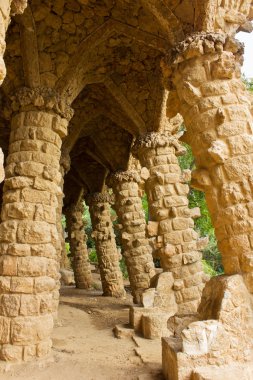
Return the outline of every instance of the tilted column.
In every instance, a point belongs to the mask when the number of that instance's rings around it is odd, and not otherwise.
[[[98,258],[103,291],[103,296],[122,297],[125,295],[122,272],[121,272],[119,264],[119,256],[115,239],[110,210],[110,205],[112,198],[109,193],[94,193],[89,196],[88,201],[93,231],[92,235],[95,241],[96,250]]]
[[[205,192],[208,207],[210,212],[223,262],[225,273],[230,274],[242,273],[249,290],[253,293],[253,175],[253,123],[251,111],[251,105],[247,91],[241,79],[240,65],[242,61],[243,46],[237,41],[225,35],[216,33],[194,34],[178,46],[176,55],[172,53],[165,64],[165,76],[168,76],[172,90],[168,105],[168,112],[170,112],[170,101],[176,97],[180,100],[178,110],[183,116],[187,129],[185,140],[191,145],[196,162],[197,169],[193,174],[192,185]]]
[[[146,227],[145,214],[142,205],[141,197],[142,191],[139,185],[141,181],[140,176],[136,170],[131,170],[127,171],[119,171],[113,174],[110,179],[110,184],[112,185],[115,196],[115,207],[121,227],[121,234],[123,253],[126,262],[133,298],[135,303],[140,303],[141,299],[141,295],[145,289],[148,289],[150,285],[150,280],[155,274],[152,252],[149,242],[146,236]]]
[[[88,251],[86,243],[87,237],[84,228],[85,228],[83,218],[84,209],[83,200],[80,196],[76,203],[68,206],[65,211],[67,228],[70,246],[70,249],[73,260],[73,267],[76,287],[80,289],[87,289],[91,287],[92,282],[92,278],[90,265]]]
[[[146,181],[146,191],[148,198],[149,206],[150,220],[148,228],[151,236],[154,236],[154,242],[156,249],[156,254],[160,259],[161,266],[165,272],[172,272],[174,280],[173,288],[178,308],[178,314],[195,313],[199,304],[203,287],[203,270],[201,261],[202,255],[199,249],[204,241],[198,239],[198,234],[193,230],[194,222],[192,218],[194,214],[195,210],[189,209],[187,196],[189,192],[189,188],[186,182],[189,179],[181,172],[176,155],[184,152],[184,150],[175,137],[169,137],[165,134],[153,132],[137,139],[133,151],[138,157],[143,167],[147,168],[149,172],[149,177]]]
[[[61,177],[59,170],[60,151],[62,139],[67,133],[68,120],[72,116],[72,112],[61,99],[49,89],[38,89],[34,90],[26,88],[18,92],[13,107],[17,112],[12,118],[9,151],[6,169],[6,180],[4,186],[2,214],[2,221],[0,228],[0,360],[13,361],[27,360],[31,358],[44,356],[50,351],[51,343],[50,338],[53,326],[53,317],[58,308],[59,264],[56,248],[59,243],[59,238],[56,227],[57,196],[61,191],[60,187]]]
[[[200,321],[190,324],[186,330],[182,331],[180,338],[182,350],[175,351],[175,339],[163,339],[163,369],[166,380],[185,380],[191,378],[193,373],[199,374],[208,373],[208,378],[223,378],[236,379],[246,372],[251,379],[253,372],[253,313],[252,304],[253,282],[253,176],[253,124],[250,100],[244,84],[241,80],[240,66],[243,50],[242,45],[234,39],[221,33],[195,33],[178,45],[163,64],[165,79],[170,91],[168,106],[168,115],[172,117],[175,112],[181,112],[187,129],[184,139],[192,148],[197,168],[192,174],[194,187],[205,192],[207,204],[210,212],[223,262],[225,275],[213,277],[207,284],[203,292],[199,312]],[[243,6],[243,2],[223,2],[238,7]],[[204,350],[199,343],[204,336],[207,343]],[[208,338],[211,330],[216,332],[212,339]],[[229,9],[227,15],[233,14],[233,10]],[[199,365],[199,373],[195,368]]]

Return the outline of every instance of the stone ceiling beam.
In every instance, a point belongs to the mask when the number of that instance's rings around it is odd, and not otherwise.
[[[23,62],[23,67],[25,83],[26,86],[33,88],[39,87],[41,83],[40,80],[40,69],[38,53],[36,26],[30,6],[28,6],[23,15],[17,16],[16,19],[20,27],[20,43]]]
[[[144,7],[150,11],[157,20],[159,24],[165,33],[170,44],[173,45],[177,42],[184,39],[184,34],[181,23],[177,17],[173,13],[170,8],[169,1],[163,0],[141,0]]]
[[[144,121],[134,107],[128,100],[116,84],[111,79],[107,77],[104,81],[105,86],[112,95],[117,101],[120,105],[123,110],[127,115],[134,123],[136,126],[139,133],[144,133],[146,130],[146,126]]]
[[[68,96],[71,103],[87,84],[86,76],[88,72],[90,77],[90,69],[92,72],[92,66],[90,57],[91,53],[95,51],[98,46],[108,40],[113,35],[124,35],[133,39],[163,53],[169,49],[169,43],[163,38],[158,37],[152,34],[130,26],[115,20],[109,20],[99,27],[82,42],[77,50],[77,53],[72,58],[67,69],[57,83],[56,86],[57,91]]]

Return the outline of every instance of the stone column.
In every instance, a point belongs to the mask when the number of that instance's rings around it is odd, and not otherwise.
[[[201,260],[202,256],[199,250],[203,246],[203,241],[198,239],[198,234],[193,230],[194,222],[192,218],[196,210],[189,209],[187,196],[189,191],[188,185],[186,182],[189,178],[189,173],[182,173],[176,156],[185,152],[175,137],[169,137],[165,134],[153,132],[137,139],[133,151],[138,157],[142,165],[149,173],[149,177],[146,181],[146,192],[148,197],[150,217],[150,221],[148,226],[149,234],[154,237],[154,245],[156,249],[156,256],[160,258],[161,266],[165,272],[171,272],[173,275],[172,287],[178,307],[178,314],[195,313],[199,304],[203,287],[203,270]]]
[[[59,250],[58,254],[60,262],[60,266],[63,270],[69,266],[69,262],[66,254],[65,241],[64,232],[62,224],[62,215],[64,194],[63,190],[64,184],[64,178],[70,169],[71,164],[71,160],[69,155],[68,152],[61,150],[60,166],[61,180],[60,186],[62,191],[61,192],[58,197],[57,219],[57,228],[61,241],[61,245],[59,246]]]
[[[80,289],[87,289],[91,287],[92,282],[92,278],[90,265],[88,252],[86,243],[87,237],[84,230],[84,226],[83,215],[84,211],[83,198],[80,196],[76,203],[68,206],[65,211],[67,228],[70,245],[70,250],[72,255],[73,261],[73,267],[76,287]]]
[[[121,297],[125,296],[125,293],[122,273],[119,266],[119,254],[116,245],[115,236],[112,223],[110,208],[110,204],[112,201],[112,196],[108,193],[95,193],[89,196],[88,201],[89,207],[93,230],[93,237],[95,241],[96,250],[98,258],[103,291],[103,296]]]
[[[4,0],[0,2],[0,26],[1,24],[0,33],[0,85],[2,84],[4,79],[6,75],[6,69],[3,57],[5,51],[6,45],[5,41],[6,33],[10,20],[11,15],[20,14],[24,11],[27,5],[27,0]]]
[[[197,169],[193,174],[192,185],[205,192],[208,207],[210,212],[223,262],[225,273],[230,274],[241,273],[251,293],[253,292],[253,204],[252,200],[253,182],[253,165],[252,161],[253,153],[253,123],[251,111],[251,103],[246,89],[241,79],[240,65],[242,61],[243,47],[238,41],[225,35],[216,33],[202,33],[191,36],[177,47],[177,52],[174,50],[163,65],[167,83],[171,89],[171,94],[168,105],[168,110],[170,114],[170,104],[175,104],[175,97],[179,100],[177,109],[183,116],[187,130],[185,139],[192,147],[196,162]]]
[[[57,197],[61,190],[59,186],[61,179],[59,168],[60,152],[62,139],[67,133],[68,120],[72,113],[60,98],[49,89],[38,89],[34,90],[26,88],[17,93],[13,106],[17,113],[12,117],[9,151],[6,169],[6,177],[4,188],[2,214],[2,221],[0,228],[0,360],[13,361],[28,360],[32,358],[45,356],[50,350],[51,342],[50,336],[53,328],[53,317],[58,305],[59,265],[56,249],[59,239],[56,227],[56,221]]]
[[[152,252],[149,242],[146,236],[146,227],[145,214],[142,207],[141,196],[143,192],[140,187],[141,180],[140,176],[136,170],[131,170],[127,171],[119,171],[113,174],[110,179],[110,183],[113,189],[115,196],[115,208],[119,219],[121,234],[123,253],[126,263],[131,287],[134,303],[141,303],[141,295],[145,289],[148,289],[150,285],[150,280],[155,274]]]
[[[168,114],[172,117],[174,112],[179,112],[183,115],[187,131],[184,138],[192,147],[197,168],[193,175],[192,185],[205,192],[207,203],[215,230],[226,276],[213,277],[206,285],[198,312],[200,321],[191,324],[180,335],[180,349],[175,338],[163,339],[163,370],[166,379],[186,380],[192,377],[201,378],[224,378],[235,379],[247,373],[250,379],[253,373],[253,315],[252,304],[253,282],[253,210],[252,206],[253,182],[252,174],[253,170],[253,123],[249,96],[241,79],[240,66],[242,59],[243,48],[239,42],[223,34],[202,32],[194,34],[178,45],[163,64],[165,79],[170,92],[168,104]],[[228,14],[233,14],[232,5],[240,7],[243,3],[226,2],[232,7]],[[210,340],[210,331],[216,332]]]

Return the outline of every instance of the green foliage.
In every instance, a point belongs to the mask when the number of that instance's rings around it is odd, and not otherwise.
[[[89,255],[89,259],[91,263],[97,263],[98,261],[97,254],[95,249],[92,249]]]
[[[122,272],[124,280],[125,279],[129,278],[128,277],[128,273],[124,257],[122,257],[122,259],[120,261],[120,268]]]
[[[215,237],[215,236],[210,235],[209,237],[209,241],[208,245],[203,251],[203,258],[209,265],[214,271],[217,274],[221,274],[223,273],[223,269],[221,257],[220,253],[217,246],[217,241]]]
[[[217,275],[216,271],[212,268],[212,267],[206,260],[202,260],[203,268],[204,272],[207,274],[212,277]]]
[[[70,246],[69,242],[65,242],[65,247],[68,257],[70,254]]]
[[[147,223],[149,219],[149,213],[148,204],[147,195],[146,192],[142,198],[142,206],[145,213],[145,217]]]

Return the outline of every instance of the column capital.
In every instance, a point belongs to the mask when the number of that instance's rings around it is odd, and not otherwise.
[[[155,149],[161,147],[171,147],[175,149],[175,153],[179,156],[185,154],[185,149],[180,143],[177,138],[169,134],[157,132],[149,132],[144,135],[137,138],[132,149],[132,151],[133,155],[138,157],[140,151],[150,149]]]
[[[161,62],[164,78],[168,80],[166,86],[169,90],[173,89],[172,83],[169,82],[177,70],[179,64],[192,59],[204,56],[213,55],[218,55],[217,59],[224,53],[229,53],[241,64],[244,51],[244,45],[237,40],[223,33],[216,33],[198,32],[190,35],[183,41],[169,51],[165,58],[163,58]]]
[[[110,175],[108,179],[108,182],[109,186],[113,187],[113,185],[118,183],[121,182],[133,182],[140,183],[142,180],[140,174],[135,170],[128,170],[124,171],[122,170],[118,170]]]
[[[86,200],[88,205],[101,203],[105,203],[114,204],[115,198],[114,200],[114,195],[109,193],[110,192],[97,192],[95,193],[91,193],[87,196]]]
[[[56,90],[46,87],[31,88],[27,87],[23,87],[18,89],[12,97],[12,102],[11,107],[14,112],[19,112],[34,109],[44,111],[52,111],[55,113],[68,120],[70,120],[73,116],[74,111],[73,110],[65,98],[59,95]]]

